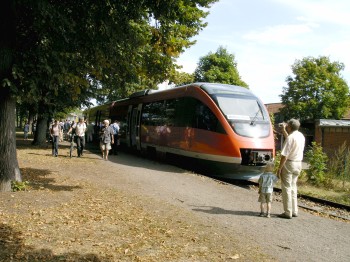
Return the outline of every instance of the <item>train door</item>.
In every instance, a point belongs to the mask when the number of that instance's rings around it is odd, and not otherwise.
[[[131,114],[131,123],[130,127],[131,135],[131,147],[135,147],[138,149],[136,150],[141,150],[140,139],[140,121],[142,106],[142,104],[137,105],[139,106],[133,108]]]
[[[131,147],[131,131],[132,129],[131,124],[131,120],[132,112],[133,108],[131,104],[128,109],[127,116],[127,128],[126,132],[127,144],[128,147]]]

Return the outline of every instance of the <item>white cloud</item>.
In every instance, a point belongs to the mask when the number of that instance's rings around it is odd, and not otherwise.
[[[313,28],[316,24],[302,24],[298,25],[279,25],[272,27],[267,28],[267,29],[260,32],[256,31],[250,32],[244,35],[242,39],[252,40],[257,42],[261,44],[276,44],[291,45],[300,44],[302,39],[298,38],[302,35],[312,32]]]
[[[350,1],[346,0],[338,0],[334,1],[324,0],[292,0],[294,1],[286,0],[274,0],[274,1],[288,6],[295,9],[299,12],[303,14],[304,19],[311,21],[332,23],[344,26],[349,26],[350,24],[349,14],[350,8]]]

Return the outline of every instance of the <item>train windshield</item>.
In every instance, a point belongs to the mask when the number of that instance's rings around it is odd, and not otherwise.
[[[242,136],[251,137],[267,137],[270,132],[270,124],[268,114],[265,109],[255,97],[242,96],[238,96],[216,95],[215,99],[236,133]]]

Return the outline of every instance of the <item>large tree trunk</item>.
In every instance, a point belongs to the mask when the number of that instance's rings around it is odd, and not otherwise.
[[[21,181],[21,176],[18,164],[16,152],[16,136],[15,127],[16,115],[15,111],[16,105],[16,99],[10,92],[10,88],[3,85],[3,80],[8,79],[12,79],[11,74],[12,76],[13,55],[14,51],[16,30],[15,29],[15,15],[13,5],[13,1],[8,0],[4,1],[1,1],[0,8],[0,191],[11,191],[11,181],[14,180]],[[8,84],[8,80],[4,82]]]
[[[16,143],[15,120],[16,116],[15,111],[15,107],[16,103],[15,99],[10,96],[8,90],[4,89],[0,89],[0,151],[0,191],[11,191],[11,181],[21,181],[21,176],[18,164],[16,150]]]

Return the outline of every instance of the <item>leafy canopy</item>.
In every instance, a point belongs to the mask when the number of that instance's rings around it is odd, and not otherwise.
[[[237,68],[237,64],[235,61],[235,55],[231,54],[224,48],[221,45],[215,53],[209,52],[209,54],[205,56],[200,58],[196,69],[194,74],[195,76],[195,81],[202,82],[212,82],[242,86],[248,88],[248,85],[243,81],[242,81]]]
[[[27,1],[17,0],[14,6],[16,10],[16,44],[14,52],[14,64],[12,70],[12,76],[5,80],[7,86],[15,96],[20,96],[22,101],[45,105],[48,110],[53,111],[61,110],[67,106],[77,106],[93,98],[103,101],[120,98],[140,89],[153,87],[167,78],[174,67],[174,61],[184,50],[196,42],[190,39],[207,25],[203,20],[208,13],[205,9],[218,0],[199,0],[193,1],[181,0],[161,1],[145,0],[114,1],[110,0],[104,1],[87,0],[83,1],[70,1],[66,0],[58,1],[40,0],[28,5]]]
[[[284,88],[281,96],[282,102],[285,106],[282,110],[282,114],[287,118],[296,117],[302,120],[313,119],[324,119],[322,118],[340,119],[344,114],[350,105],[349,94],[349,88],[346,82],[342,77],[340,72],[344,69],[344,64],[339,62],[331,62],[328,57],[322,56],[316,58],[308,57],[296,61],[292,66],[292,71],[295,76],[288,76],[286,80],[288,86]]]

